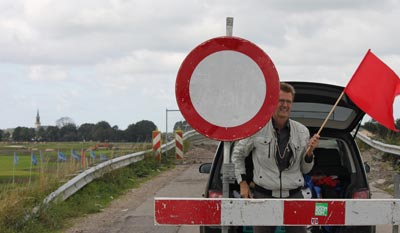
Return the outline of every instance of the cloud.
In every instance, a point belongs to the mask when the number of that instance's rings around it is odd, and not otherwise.
[[[176,75],[183,60],[190,51],[205,40],[225,35],[225,20],[228,15],[234,17],[233,35],[252,41],[264,50],[272,59],[282,80],[315,81],[345,85],[369,48],[400,75],[400,48],[398,44],[400,33],[397,24],[400,14],[400,2],[393,0],[374,1],[370,0],[340,1],[333,2],[316,0],[256,0],[249,2],[237,0],[205,1],[191,0],[184,1],[96,0],[81,1],[77,0],[15,0],[11,1],[0,1],[0,76],[1,104],[9,109],[12,115],[25,116],[27,111],[36,114],[36,108],[44,109],[41,114],[51,113],[54,121],[62,116],[70,116],[78,122],[84,123],[103,119],[123,126],[136,120],[157,118],[156,124],[163,128],[164,120],[161,116],[165,108],[176,108],[174,91]],[[17,122],[10,124],[15,119],[7,118],[8,127],[21,124],[23,117]],[[28,127],[32,124],[32,119],[26,119]],[[24,102],[18,109],[12,106]],[[24,100],[15,97],[23,96]]]
[[[66,80],[68,77],[68,73],[66,69],[64,67],[60,66],[37,65],[36,65],[34,65],[29,67],[28,75],[29,79],[37,81],[57,81]]]
[[[180,53],[172,52],[141,50],[135,51],[126,56],[116,59],[109,59],[102,63],[96,64],[96,76],[101,84],[107,91],[110,95],[116,92],[127,91],[140,91],[143,93],[147,93],[150,91],[142,91],[153,88],[162,89],[164,93],[167,89],[171,89],[170,83],[175,80],[175,77],[177,70],[185,55]]]

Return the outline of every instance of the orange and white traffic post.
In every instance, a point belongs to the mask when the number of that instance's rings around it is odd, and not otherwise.
[[[160,161],[161,161],[161,132],[157,130],[154,130],[152,133],[152,145],[153,153],[157,156],[157,160]]]
[[[175,141],[176,159],[178,160],[182,160],[184,159],[183,154],[183,134],[182,130],[176,130],[175,133]]]

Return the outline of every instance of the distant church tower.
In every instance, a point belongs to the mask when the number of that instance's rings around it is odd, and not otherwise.
[[[37,110],[37,113],[35,125],[36,129],[39,129],[41,126],[40,118],[39,114],[39,110]]]

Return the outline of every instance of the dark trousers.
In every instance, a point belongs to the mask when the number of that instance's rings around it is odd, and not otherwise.
[[[276,227],[274,226],[254,226],[253,228],[253,232],[256,233],[274,233]],[[285,232],[288,233],[307,233],[306,228],[305,226],[286,226],[285,228]],[[254,195],[253,193],[254,198],[275,198],[263,192],[260,192],[256,190],[254,190]],[[298,192],[292,194],[287,198],[304,198],[302,193],[300,189]]]

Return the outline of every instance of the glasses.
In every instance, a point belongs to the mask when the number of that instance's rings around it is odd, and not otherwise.
[[[294,102],[291,100],[283,99],[279,99],[279,104],[284,104],[285,103],[289,105],[290,105]]]

